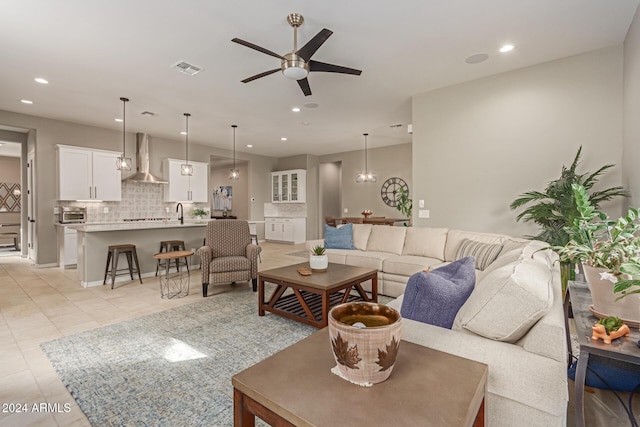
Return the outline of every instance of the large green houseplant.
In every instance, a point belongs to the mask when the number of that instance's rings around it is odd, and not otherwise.
[[[620,186],[613,187],[598,191],[591,191],[601,175],[614,166],[613,164],[604,165],[594,172],[577,173],[577,169],[580,163],[582,148],[580,146],[573,161],[569,167],[562,165],[561,177],[548,183],[547,187],[542,191],[530,191],[523,193],[511,203],[510,208],[514,210],[524,208],[517,216],[517,221],[532,222],[540,227],[539,233],[528,238],[543,241],[555,246],[564,246],[570,239],[564,227],[571,226],[578,213],[572,188],[573,183],[581,185],[590,193],[588,197],[596,210],[602,202],[608,201],[617,196],[629,197],[629,193]]]
[[[411,225],[412,217],[412,209],[413,207],[412,200],[409,196],[409,191],[404,189],[403,187],[399,187],[398,193],[396,209],[409,219],[409,225]],[[408,223],[404,223],[405,227]]]
[[[548,183],[547,187],[542,191],[529,191],[521,194],[509,205],[512,210],[523,209],[517,216],[517,221],[530,222],[535,223],[539,228],[538,234],[525,237],[532,239],[543,241],[557,247],[566,245],[570,240],[565,227],[571,226],[579,214],[577,208],[572,186],[574,184],[582,185],[588,192],[591,203],[597,209],[602,202],[608,201],[617,196],[628,197],[629,193],[620,186],[613,187],[598,191],[591,190],[604,173],[615,165],[607,164],[592,172],[577,173],[583,147],[579,148],[570,167],[562,166],[561,174],[559,178]],[[561,262],[562,287],[564,291],[574,270],[571,262]]]

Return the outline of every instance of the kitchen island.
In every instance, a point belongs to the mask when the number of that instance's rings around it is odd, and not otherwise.
[[[159,251],[160,241],[167,240],[184,240],[186,249],[195,251],[203,245],[206,222],[187,221],[183,224],[176,220],[166,222],[162,221],[133,222],[102,224],[81,224],[68,227],[77,230],[78,244],[77,264],[79,277],[83,287],[102,285],[104,276],[108,249],[109,245],[128,244],[135,244],[142,277],[155,276],[156,261],[152,256]],[[129,275],[118,276],[115,281],[130,281]],[[128,264],[123,256],[119,263],[119,267],[124,268]],[[193,256],[192,261],[197,268],[200,261],[198,256]]]

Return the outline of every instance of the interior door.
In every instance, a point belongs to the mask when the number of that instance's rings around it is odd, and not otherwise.
[[[29,259],[36,261],[37,246],[35,211],[36,213],[35,199],[35,178],[34,174],[35,168],[35,151],[30,151],[27,156],[27,235],[27,246],[28,248],[27,255]]]

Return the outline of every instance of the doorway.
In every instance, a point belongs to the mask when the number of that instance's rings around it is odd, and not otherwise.
[[[324,217],[329,216],[341,217],[342,208],[341,198],[342,166],[342,162],[337,162],[321,163],[319,171],[319,185],[321,216],[319,223],[319,236],[324,236]]]

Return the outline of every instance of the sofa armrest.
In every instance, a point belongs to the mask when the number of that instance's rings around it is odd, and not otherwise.
[[[316,246],[323,246],[324,248],[325,243],[324,239],[318,239],[316,240],[310,240],[306,242],[305,247],[306,250],[310,251]]]
[[[251,266],[251,279],[257,278],[258,270],[258,256],[263,248],[255,244],[249,244],[246,248],[246,257],[250,260]]]
[[[201,260],[201,266],[202,274],[201,272],[202,279],[202,283],[209,283],[209,278],[210,264],[213,258],[213,251],[211,247],[207,246],[202,246],[197,250],[197,254]]]

